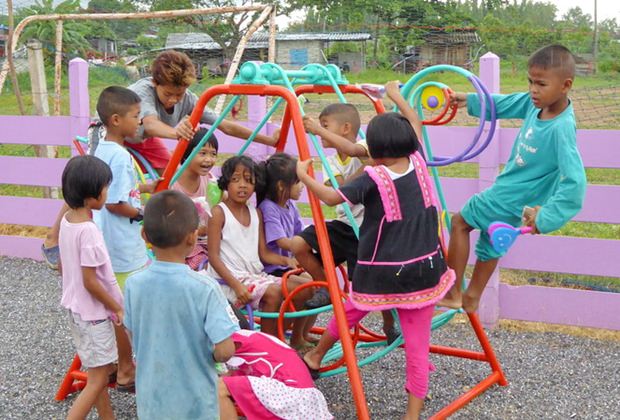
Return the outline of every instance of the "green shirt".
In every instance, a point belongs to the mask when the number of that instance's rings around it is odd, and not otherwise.
[[[549,120],[542,120],[538,118],[540,110],[534,106],[527,92],[507,95],[492,95],[496,108],[498,119],[520,118],[524,121],[515,141],[507,164],[492,186],[484,192],[485,197],[495,205],[512,213],[520,214],[524,206],[542,206],[536,218],[536,225],[541,234],[559,229],[581,210],[586,190],[586,179],[584,167],[576,143],[576,125],[572,103],[559,115]],[[468,113],[473,116],[480,116],[480,102],[476,94],[469,94],[467,98]],[[490,115],[487,109],[487,120]]]

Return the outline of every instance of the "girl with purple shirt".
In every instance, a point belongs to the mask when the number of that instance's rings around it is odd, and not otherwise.
[[[268,249],[277,254],[290,258],[294,256],[291,250],[292,238],[303,230],[303,225],[300,214],[294,203],[301,196],[304,186],[299,180],[296,173],[296,159],[285,153],[276,153],[263,162],[259,163],[259,173],[262,179],[257,188],[257,200],[258,208],[262,211],[265,239]],[[318,341],[309,335],[309,331],[314,323],[316,316],[309,317],[304,328],[304,337],[302,341],[294,344],[295,348],[302,351],[309,349],[312,342]],[[281,278],[291,267],[270,264],[265,264],[264,272]],[[306,274],[302,274],[307,281],[311,281],[311,277]]]

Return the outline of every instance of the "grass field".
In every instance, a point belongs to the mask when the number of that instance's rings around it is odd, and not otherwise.
[[[578,78],[572,95],[580,128],[590,128],[618,129],[620,125],[620,88],[616,87],[617,75],[601,75]],[[543,279],[544,284],[578,287],[581,283],[620,290],[620,278],[608,278],[563,274],[522,272],[515,270],[502,270],[502,280],[515,284],[526,284],[530,278]],[[597,223],[571,222],[554,235],[620,240],[620,225]],[[118,69],[96,67],[89,70],[89,89],[91,109],[95,109],[96,100],[101,90],[110,85],[126,85],[130,83],[124,72]],[[346,75],[350,83],[383,83],[388,80],[406,81],[410,76],[390,71],[369,70],[362,73]],[[620,169],[587,168],[587,175],[589,184],[620,185]],[[526,72],[514,74],[511,69],[503,68],[501,76],[501,89],[504,94],[527,89]],[[462,163],[439,169],[440,176],[476,178],[478,174],[478,164]],[[44,188],[0,184],[0,195],[42,197]],[[10,86],[6,86],[0,98],[0,115],[19,115],[15,97]],[[42,237],[46,231],[45,227],[0,225],[0,234],[15,234]],[[448,84],[454,91],[471,91],[471,86],[460,75],[446,74],[433,74],[433,79]],[[25,156],[34,156],[33,146],[0,144],[0,155]],[[305,108],[310,115],[318,115],[322,107],[334,100],[328,96],[308,95],[309,102]],[[368,101],[357,97],[349,100],[357,105],[366,123],[374,114],[374,110]],[[32,102],[27,75],[20,75],[20,85],[27,110],[32,110]],[[194,85],[191,89],[199,95],[210,85],[222,83],[224,79],[208,79]],[[62,99],[62,115],[69,112],[67,81],[66,74],[63,79]],[[460,114],[453,124],[462,125],[475,124],[474,120]],[[299,209],[305,217],[310,217],[309,205],[301,204]],[[69,148],[59,148],[59,157],[69,157]],[[324,208],[326,218],[335,217],[333,209]],[[53,90],[52,76],[48,75],[48,87]],[[518,126],[518,122],[509,122],[502,126]],[[247,109],[243,109],[239,118],[244,120]],[[283,114],[281,110],[275,117],[275,121]],[[572,285],[566,282],[567,278],[574,281]]]

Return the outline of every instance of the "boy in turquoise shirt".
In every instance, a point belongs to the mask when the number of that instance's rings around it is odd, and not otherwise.
[[[136,360],[136,400],[138,418],[146,419],[219,419],[216,362],[226,362],[236,350],[231,335],[239,329],[235,316],[215,280],[195,272],[185,264],[185,258],[194,247],[197,239],[198,215],[192,200],[180,192],[167,190],[154,195],[145,206],[143,236],[152,246],[156,261],[144,270],[130,276],[127,281],[125,291],[125,313],[124,324],[131,334]]]
[[[529,92],[507,95],[493,95],[498,117],[506,119],[519,118],[524,120],[505,168],[493,185],[486,190],[470,198],[461,211],[453,216],[448,256],[448,265],[455,270],[458,279],[463,277],[469,254],[469,234],[474,229],[480,229],[480,236],[475,249],[477,258],[470,283],[465,293],[461,293],[460,282],[456,284],[440,305],[456,308],[462,308],[467,312],[475,312],[478,308],[480,297],[502,254],[495,251],[491,245],[487,230],[491,222],[500,221],[516,226],[523,223],[534,228],[534,233],[546,233],[559,229],[580,211],[585,196],[586,184],[585,170],[576,144],[576,123],[572,104],[568,97],[575,76],[575,61],[570,51],[561,45],[551,45],[536,51],[528,61]],[[459,106],[467,106],[469,115],[480,116],[480,103],[477,94],[455,94],[452,100],[457,102]]]

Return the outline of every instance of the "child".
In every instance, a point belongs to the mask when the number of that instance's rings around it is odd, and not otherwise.
[[[419,120],[399,92],[397,83],[388,83],[386,91],[410,120],[397,113],[386,113],[374,117],[368,126],[367,138],[370,154],[377,166],[365,168],[366,173],[337,190],[319,183],[306,173],[311,161],[298,162],[298,176],[305,185],[329,206],[347,201],[353,204],[362,203],[365,208],[364,220],[361,226],[357,265],[353,274],[352,291],[345,307],[348,326],[352,327],[371,310],[397,309],[405,342],[408,402],[406,419],[418,419],[428,387],[430,334],[434,305],[447,291],[454,281],[454,274],[445,264],[438,236],[438,215],[432,188],[423,157],[417,152],[419,145],[411,121],[419,128]],[[332,318],[317,347],[306,354],[304,358],[310,369],[318,369],[323,358],[339,337],[335,319]]]
[[[354,145],[361,124],[359,114],[356,108],[350,104],[337,103],[329,105],[324,109],[319,116],[320,125],[310,118],[306,118],[304,122],[306,128],[309,132],[321,136],[324,147],[330,147],[334,138],[340,139],[340,141]],[[326,222],[327,229],[335,264],[347,263],[348,276],[351,280],[357,260],[358,239],[343,208],[340,204],[336,209],[337,219]],[[318,240],[313,224],[293,238],[293,251],[297,259],[304,269],[316,280],[325,280],[325,274],[321,262],[319,253]],[[358,159],[339,151],[328,158],[328,164],[339,185],[346,184],[362,173],[363,163]],[[383,318],[383,329],[389,345],[398,338],[399,332],[394,323],[394,319],[390,311],[382,312]],[[317,308],[331,303],[327,289],[322,288],[305,304],[309,308]],[[364,213],[364,206],[357,204],[350,207],[357,226],[361,225]],[[323,171],[325,183],[331,185],[325,169]]]
[[[197,245],[187,257],[186,262],[192,269],[197,270],[204,266],[208,260],[207,243],[207,223],[211,213],[210,204],[207,198],[209,183],[217,182],[210,172],[216,161],[218,150],[218,142],[215,135],[211,135],[202,148],[196,155],[186,169],[180,176],[176,183],[172,184],[171,189],[179,191],[192,198],[198,210],[200,223],[198,230],[198,238]],[[200,128],[190,142],[180,162],[184,163],[197,145],[207,133],[207,129]]]
[[[235,354],[227,363],[231,375],[220,378],[219,386],[220,416],[222,420],[238,419],[234,401],[247,419],[304,419],[323,420],[332,419],[323,394],[316,388],[306,367],[295,350],[270,336],[256,331],[237,331],[232,337],[236,347]]]
[[[62,175],[62,190],[64,199],[69,208],[61,220],[59,242],[61,251],[62,273],[62,294],[61,305],[67,309],[72,333],[77,352],[84,367],[88,369],[88,380],[85,387],[74,402],[68,414],[67,419],[85,419],[94,405],[101,419],[115,419],[107,390],[108,381],[118,357],[115,336],[115,329],[111,320],[121,323],[123,319],[123,299],[115,278],[101,232],[92,221],[92,210],[97,210],[103,207],[106,201],[108,186],[112,180],[112,174],[108,166],[98,158],[87,156],[72,158],[67,164]]]
[[[292,247],[292,240],[293,236],[300,233],[303,228],[301,217],[293,201],[299,199],[303,190],[303,185],[296,176],[296,159],[285,153],[276,153],[263,162],[259,164],[262,181],[256,190],[258,207],[262,214],[264,226],[265,240],[268,249],[273,252],[289,258],[293,258]],[[295,350],[303,351],[308,349],[312,340],[307,333],[312,325],[316,317],[311,317],[306,321],[303,340],[293,340]],[[265,272],[277,277],[282,277],[291,268],[280,265],[266,264],[264,268]]]
[[[523,223],[534,228],[534,233],[546,233],[559,229],[580,211],[585,196],[586,180],[583,164],[576,145],[576,125],[572,103],[568,97],[575,74],[575,61],[570,51],[561,45],[551,45],[536,51],[528,61],[529,92],[509,95],[493,95],[498,118],[520,118],[524,120],[505,168],[490,188],[470,198],[461,211],[453,216],[447,264],[454,269],[459,280],[463,277],[469,254],[469,234],[474,229],[480,229],[480,236],[475,249],[477,258],[470,283],[463,296],[458,283],[440,304],[454,308],[462,307],[469,313],[477,310],[482,293],[502,254],[493,250],[487,231],[489,224],[494,221],[501,221],[516,226],[520,224],[523,211]],[[476,95],[457,94],[453,99],[461,106],[467,105],[470,115],[479,116],[480,104]]]
[[[269,250],[266,245],[261,212],[247,202],[254,192],[256,181],[256,165],[248,156],[236,156],[227,160],[222,167],[222,174],[218,181],[220,189],[227,192],[225,199],[212,209],[212,216],[209,221],[208,232],[209,263],[207,274],[219,280],[225,295],[230,301],[240,305],[250,304],[256,309],[260,304],[263,311],[270,312],[278,312],[282,303],[281,278],[266,274],[262,262],[274,265],[295,268],[297,264],[294,258],[277,254]],[[305,320],[300,318],[295,320],[293,329],[292,346],[301,343]],[[277,319],[263,319],[261,323],[261,331],[273,335],[277,335]],[[293,301],[296,307],[301,307],[308,298],[309,290],[305,290],[296,295]],[[300,277],[292,276],[288,278],[290,291],[304,282]]]
[[[93,212],[93,219],[102,232],[118,284],[122,291],[128,276],[146,266],[147,262],[146,245],[141,236],[138,222],[142,220],[140,193],[150,193],[154,191],[155,184],[138,184],[131,156],[123,145],[124,138],[136,133],[139,127],[140,99],[133,91],[117,86],[112,86],[103,90],[98,99],[97,110],[106,128],[107,138],[101,141],[94,155],[104,161],[110,168],[113,174],[113,179],[108,190],[107,200],[101,210]],[[119,364],[117,389],[130,392],[134,391],[134,371],[130,344],[124,334],[117,337],[119,350]]]
[[[163,191],[151,197],[145,210],[143,236],[152,245],[156,260],[148,268],[128,278],[125,294],[125,325],[132,335],[137,367],[136,384],[137,413],[139,418],[188,418],[217,419],[219,410],[216,392],[216,379],[215,362],[226,362],[234,352],[234,344],[230,336],[239,328],[224,297],[215,281],[192,271],[184,262],[187,254],[193,249],[197,239],[198,215],[192,200],[177,191]]]

